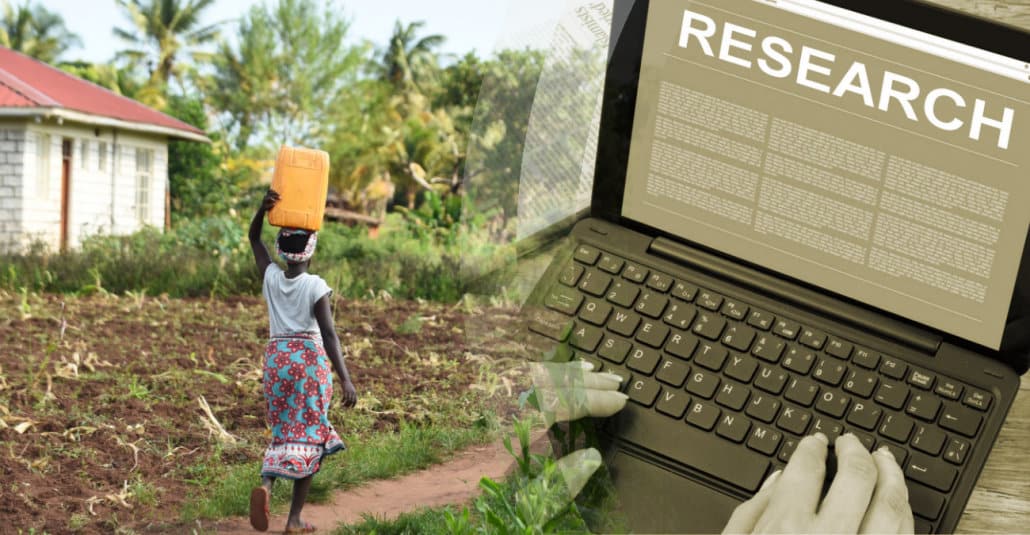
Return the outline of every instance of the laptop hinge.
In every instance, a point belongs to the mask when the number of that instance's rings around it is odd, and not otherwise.
[[[709,273],[763,293],[771,297],[874,333],[930,355],[935,355],[942,342],[942,337],[929,331],[839,300],[835,300],[818,292],[791,283],[771,275],[741,266],[720,257],[660,237],[654,239],[649,247],[649,252]]]

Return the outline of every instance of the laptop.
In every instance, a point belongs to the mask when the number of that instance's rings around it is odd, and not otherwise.
[[[557,255],[531,296],[526,325],[531,336],[621,377],[630,401],[621,413],[599,424],[607,466],[629,526],[635,532],[720,532],[735,507],[755,493],[766,476],[787,464],[800,438],[820,430],[831,438],[853,431],[871,451],[886,444],[904,470],[918,532],[951,532],[957,525],[1030,362],[1030,262],[1027,258],[1030,186],[1030,38],[1026,32],[918,1],[712,0],[615,0],[590,211],[571,231],[571,247]]]

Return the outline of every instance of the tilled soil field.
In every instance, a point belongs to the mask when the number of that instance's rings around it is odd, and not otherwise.
[[[234,464],[258,461],[267,439],[261,384],[261,356],[267,337],[267,318],[263,301],[256,297],[221,299],[173,299],[142,296],[74,296],[0,293],[0,526],[53,533],[76,532],[149,531],[178,526],[183,503],[204,493],[195,477],[199,461]],[[336,325],[359,396],[359,406],[348,412],[337,406],[330,416],[345,439],[364,433],[395,430],[400,422],[433,423],[441,403],[459,404],[470,419],[485,409],[505,415],[521,382],[510,364],[517,346],[509,343],[515,323],[510,310],[389,300],[350,301],[339,299],[335,303]]]

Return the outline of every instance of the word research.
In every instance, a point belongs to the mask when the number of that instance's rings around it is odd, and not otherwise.
[[[909,120],[919,122],[923,119],[942,131],[956,131],[968,127],[968,137],[978,142],[988,129],[997,131],[997,148],[1008,149],[1016,111],[1005,106],[1000,119],[987,116],[988,104],[982,98],[973,100],[971,113],[966,98],[956,91],[945,87],[938,87],[924,93],[918,82],[908,76],[887,70],[883,72],[882,85],[874,90],[865,64],[854,60],[841,77],[836,54],[803,45],[798,52],[796,70],[792,61],[796,48],[790,41],[775,35],[763,36],[758,43],[758,31],[728,22],[719,25],[713,18],[685,9],[678,45],[684,50],[697,45],[705,55],[751,70],[754,66],[770,77],[785,79],[792,76],[798,85],[840,98],[858,96],[867,107],[889,112],[895,107],[900,108]],[[756,44],[761,51],[761,56],[754,62]]]

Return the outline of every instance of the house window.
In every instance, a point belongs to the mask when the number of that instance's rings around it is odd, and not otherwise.
[[[36,139],[36,163],[37,185],[37,193],[38,197],[45,199],[49,198],[50,174],[50,144],[51,142],[49,134],[37,134]]]
[[[89,142],[85,139],[80,140],[80,165],[81,169],[86,170],[88,165],[88,152]]]
[[[106,171],[107,166],[107,162],[108,150],[106,142],[98,142],[98,171]]]
[[[137,220],[141,223],[145,223],[149,222],[150,216],[150,198],[152,179],[153,150],[138,148],[136,151],[136,210]]]

